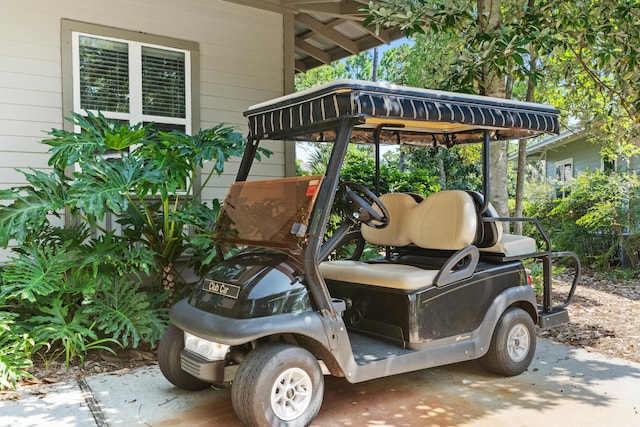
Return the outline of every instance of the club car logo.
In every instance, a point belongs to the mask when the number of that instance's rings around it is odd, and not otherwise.
[[[205,279],[203,285],[203,290],[209,292],[231,298],[237,299],[240,291],[240,287],[222,282],[217,281],[209,279]]]

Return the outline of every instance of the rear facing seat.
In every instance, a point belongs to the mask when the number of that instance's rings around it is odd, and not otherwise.
[[[511,257],[518,257],[535,253],[537,249],[536,241],[532,237],[503,233],[502,222],[482,222],[480,217],[480,222],[475,240],[475,244],[480,250],[481,254],[485,253],[496,256]],[[480,193],[469,191],[468,193],[472,196],[478,213],[484,204],[484,196]],[[489,203],[486,212],[482,213],[482,217],[493,218],[497,218],[500,216],[493,206]]]
[[[409,265],[394,263],[367,263],[359,261],[343,260],[322,262],[318,268],[325,279],[387,287],[411,291],[434,284],[441,276],[445,282],[460,279],[459,273],[453,272],[453,267],[461,260],[471,256],[470,268],[464,269],[464,274],[472,273],[479,255],[477,249],[472,244],[476,237],[478,222],[476,211],[472,197],[467,192],[455,190],[434,193],[418,204],[411,195],[399,193],[381,195],[381,200],[389,210],[389,223],[387,227],[379,229],[363,226],[361,231],[365,240],[375,245],[398,247],[413,245],[421,248],[453,251],[457,251],[449,260],[441,270],[431,270]]]

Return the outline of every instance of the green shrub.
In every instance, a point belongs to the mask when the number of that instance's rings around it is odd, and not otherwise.
[[[0,303],[0,390],[6,388],[15,387],[16,382],[24,377],[32,377],[28,371],[32,366],[32,362],[29,356],[34,344],[34,340],[26,333],[21,331],[14,322],[17,314],[6,311],[4,311],[4,307]]]
[[[629,260],[629,266],[635,269],[640,267],[638,229],[640,217],[640,182],[634,173],[609,173],[599,170],[587,170],[562,188],[565,197],[554,199],[538,199],[530,204],[525,204],[525,215],[540,218],[551,237],[555,249],[575,251],[585,264],[600,270],[604,270],[620,264],[623,250]]]
[[[48,352],[42,360],[64,356],[67,366],[76,361],[83,362],[87,351],[94,349],[110,350],[115,345],[155,344],[168,323],[167,301],[175,297],[178,273],[175,262],[186,255],[201,272],[215,259],[215,246],[209,237],[210,227],[220,209],[217,200],[209,206],[200,201],[200,192],[214,175],[221,174],[229,157],[243,153],[244,140],[230,128],[220,124],[191,136],[181,132],[159,132],[150,125],[123,125],[89,113],[86,117],[75,113],[71,122],[82,130],[76,132],[54,129],[42,143],[49,147],[51,172],[47,173],[31,169],[22,172],[27,185],[0,191],[0,247],[7,247],[10,240],[18,245],[1,276],[0,302],[11,305],[13,315],[1,323],[0,362],[1,387],[10,386],[30,365],[30,358],[35,351]],[[117,232],[107,227],[107,216],[121,227]],[[144,278],[152,278],[151,286],[143,291],[139,287]],[[58,226],[63,212],[69,227]],[[198,178],[202,170],[209,171],[201,182]],[[5,347],[13,352],[11,358],[5,354]]]

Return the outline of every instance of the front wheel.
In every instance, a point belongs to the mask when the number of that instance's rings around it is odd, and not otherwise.
[[[533,358],[536,347],[536,340],[535,325],[530,315],[521,308],[512,308],[505,311],[499,320],[494,331],[489,350],[479,361],[486,370],[503,376],[515,376],[525,371],[529,366]]]
[[[318,413],[323,399],[324,381],[321,369],[315,357],[305,349],[292,345],[279,343],[261,346],[249,353],[242,362],[235,376],[231,392],[232,404],[238,417],[245,426],[276,426],[299,427],[308,426]]]

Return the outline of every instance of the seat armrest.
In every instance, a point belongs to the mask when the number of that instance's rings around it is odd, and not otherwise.
[[[443,286],[470,277],[474,272],[479,260],[479,251],[477,247],[473,245],[470,245],[456,252],[444,263],[439,272],[434,279],[434,286]],[[461,269],[454,270],[457,265],[466,258],[470,258]]]

